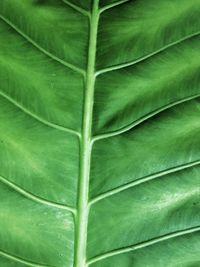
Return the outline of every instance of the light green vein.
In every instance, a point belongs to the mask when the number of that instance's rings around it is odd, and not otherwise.
[[[99,12],[101,13],[105,11],[114,7],[116,7],[120,5],[131,1],[129,0],[122,0],[118,1],[118,2],[107,5],[101,8]]]
[[[80,145],[80,174],[78,194],[78,203],[77,216],[76,227],[75,250],[75,260],[74,267],[86,267],[87,243],[87,236],[88,218],[89,210],[88,199],[89,191],[88,193],[89,184],[90,170],[91,158],[92,136],[92,126],[93,104],[95,81],[95,69],[96,53],[97,31],[99,18],[99,14],[98,9],[99,1],[93,1],[93,5],[90,22],[90,32],[88,56],[88,64],[86,76],[85,93],[85,98],[83,116],[83,120],[82,139]]]
[[[2,251],[1,249],[0,252],[0,256],[2,256],[11,260],[22,264],[26,266],[39,267],[56,267],[54,266],[46,265],[42,265],[37,263],[31,262],[27,260],[21,258],[10,254],[10,253]]]
[[[131,246],[124,248],[117,249],[95,257],[89,260],[88,262],[88,266],[93,263],[106,259],[110,257],[130,252],[147,247],[158,243],[167,240],[177,237],[193,233],[200,231],[200,226],[196,226],[198,227],[195,227],[184,230],[179,231],[161,236],[157,238]]]
[[[166,105],[148,114],[126,126],[118,130],[110,132],[97,135],[93,137],[93,143],[102,139],[113,137],[124,133],[128,131],[133,129],[135,127],[151,118],[156,115],[163,111],[175,106],[183,103],[197,98],[200,97],[200,94],[195,94],[197,95],[190,96]]]
[[[90,17],[90,12],[89,12],[86,10],[74,4],[67,0],[62,0],[63,2],[64,3],[75,10],[82,14],[82,15]]]
[[[138,185],[143,184],[150,181],[154,180],[154,179],[162,177],[176,172],[196,166],[200,165],[200,160],[198,160],[193,162],[187,163],[177,166],[171,168],[157,173],[146,176],[147,177],[140,178],[134,181],[127,184],[123,185],[99,195],[91,200],[90,203],[90,205],[92,205],[99,201],[117,194],[123,191],[134,187]]]
[[[145,56],[129,62],[127,62],[113,66],[109,67],[99,70],[96,72],[96,76],[98,76],[104,73],[105,73],[121,69],[126,67],[133,66],[137,64],[142,62],[143,61],[148,59],[155,55],[160,53],[171,47],[172,47],[178,44],[191,38],[199,35],[200,33],[200,31],[193,33],[184,37],[169,44]]]
[[[49,200],[46,200],[35,195],[23,189],[19,186],[10,181],[2,176],[0,176],[0,181],[8,186],[20,194],[26,197],[27,198],[32,200],[38,203],[49,206],[56,208],[63,209],[68,211],[74,214],[75,216],[76,212],[76,209],[73,208],[66,205],[62,205],[62,204],[55,203]]]
[[[67,62],[59,58],[43,48],[28,36],[18,28],[15,25],[2,15],[0,15],[0,19],[1,19],[11,27],[19,34],[24,38],[30,43],[43,53],[52,59],[58,62],[68,68],[84,76],[85,78],[85,71],[82,69]]]
[[[57,130],[64,131],[68,133],[73,134],[79,137],[80,139],[81,134],[78,132],[74,130],[61,126],[58,125],[50,122],[40,117],[27,109],[21,105],[16,101],[1,91],[0,92],[0,96],[1,96],[10,102],[18,108],[28,115],[32,117],[41,123],[42,123],[49,127],[57,129]]]

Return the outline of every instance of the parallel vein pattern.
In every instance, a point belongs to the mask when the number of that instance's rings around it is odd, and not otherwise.
[[[88,230],[88,265],[93,267],[128,266],[139,267],[188,266],[198,266],[200,261],[199,254],[199,234],[200,218],[198,214],[199,208],[199,161],[200,157],[199,136],[200,127],[199,114],[200,110],[199,101],[200,92],[199,59],[199,34],[200,26],[198,1],[183,1],[181,7],[178,1],[139,1],[135,0],[117,5],[118,1],[110,1],[111,9],[104,7],[107,1],[101,1],[102,12],[100,17],[97,48],[96,81],[94,100],[93,133],[93,140],[90,182],[90,208]]]
[[[200,0],[177,0],[58,0],[1,0],[0,5],[0,122],[1,127],[0,136],[0,266],[7,267],[108,267],[112,266],[121,267],[195,267],[200,266],[200,121],[200,53]]]

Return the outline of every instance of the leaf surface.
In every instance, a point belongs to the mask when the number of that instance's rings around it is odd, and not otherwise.
[[[0,136],[0,265],[4,267],[23,267],[27,266],[52,267],[196,267],[200,265],[200,168],[200,100],[200,53],[200,0],[183,1],[173,0],[92,0],[20,0],[1,0],[0,5],[0,123],[1,127]]]

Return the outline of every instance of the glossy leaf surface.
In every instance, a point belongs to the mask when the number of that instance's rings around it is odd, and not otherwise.
[[[194,0],[99,0],[0,0],[0,191],[0,266],[5,267],[112,267],[200,267],[200,96],[200,0]]]

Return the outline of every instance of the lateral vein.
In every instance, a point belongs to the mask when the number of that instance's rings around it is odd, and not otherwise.
[[[46,265],[42,265],[37,263],[31,262],[27,260],[21,258],[10,254],[10,253],[0,250],[0,255],[11,260],[24,264],[27,266],[38,267],[53,267],[55,266]]]
[[[200,165],[200,160],[198,160],[196,161],[180,165],[163,171],[153,174],[147,176],[136,180],[127,184],[123,185],[111,190],[101,194],[91,200],[89,204],[92,205],[106,198],[110,197],[119,193],[123,191],[145,183],[155,179],[158,178],[180,171],[196,166]]]
[[[59,209],[63,209],[68,211],[74,214],[75,215],[77,210],[69,206],[56,203],[53,202],[49,200],[46,200],[35,195],[31,193],[10,181],[9,180],[2,176],[0,176],[0,181],[8,186],[20,194],[26,197],[27,198],[32,200],[38,203],[45,205],[54,207]]]
[[[133,66],[144,61],[149,58],[166,50],[167,49],[176,45],[191,38],[199,35],[200,33],[200,31],[193,33],[182,38],[163,47],[149,54],[135,60],[128,62],[124,63],[109,67],[107,67],[103,69],[96,71],[96,76],[98,76],[104,73],[105,73],[121,69],[126,67]]]
[[[105,6],[100,9],[100,13],[104,13],[103,12],[112,8],[120,5],[131,1],[129,0],[121,0],[115,3],[110,4]]]
[[[32,39],[23,32],[10,21],[2,15],[0,15],[0,18],[11,27],[19,34],[35,47],[47,56],[72,70],[84,76],[85,76],[85,72],[84,70],[65,61],[52,54],[52,53],[48,51],[43,48]]]
[[[87,264],[89,264],[86,266],[88,266],[93,263],[106,259],[110,257],[130,252],[147,247],[158,243],[167,240],[177,237],[193,233],[200,231],[200,226],[196,226],[198,227],[187,228],[189,229],[182,230],[164,235],[154,239],[147,241],[131,246],[123,248],[120,248],[94,257],[89,260]]]
[[[195,99],[199,97],[200,97],[200,94],[196,94],[173,102],[159,108],[154,111],[149,113],[141,118],[118,130],[106,133],[101,134],[94,136],[92,141],[93,143],[102,139],[104,139],[116,136],[124,133],[130,130],[144,122],[156,115],[163,111],[164,111],[172,107],[174,107],[185,102]]]
[[[86,10],[85,9],[78,6],[74,4],[67,0],[62,0],[63,2],[64,3],[73,9],[77,11],[83,15],[86,16],[90,17],[90,13]]]
[[[58,125],[50,122],[40,117],[24,107],[16,101],[1,91],[0,92],[0,96],[1,96],[10,102],[25,113],[30,116],[39,121],[39,122],[44,124],[48,126],[49,127],[54,128],[58,130],[67,132],[68,133],[73,134],[79,137],[80,139],[80,133],[74,130]]]

